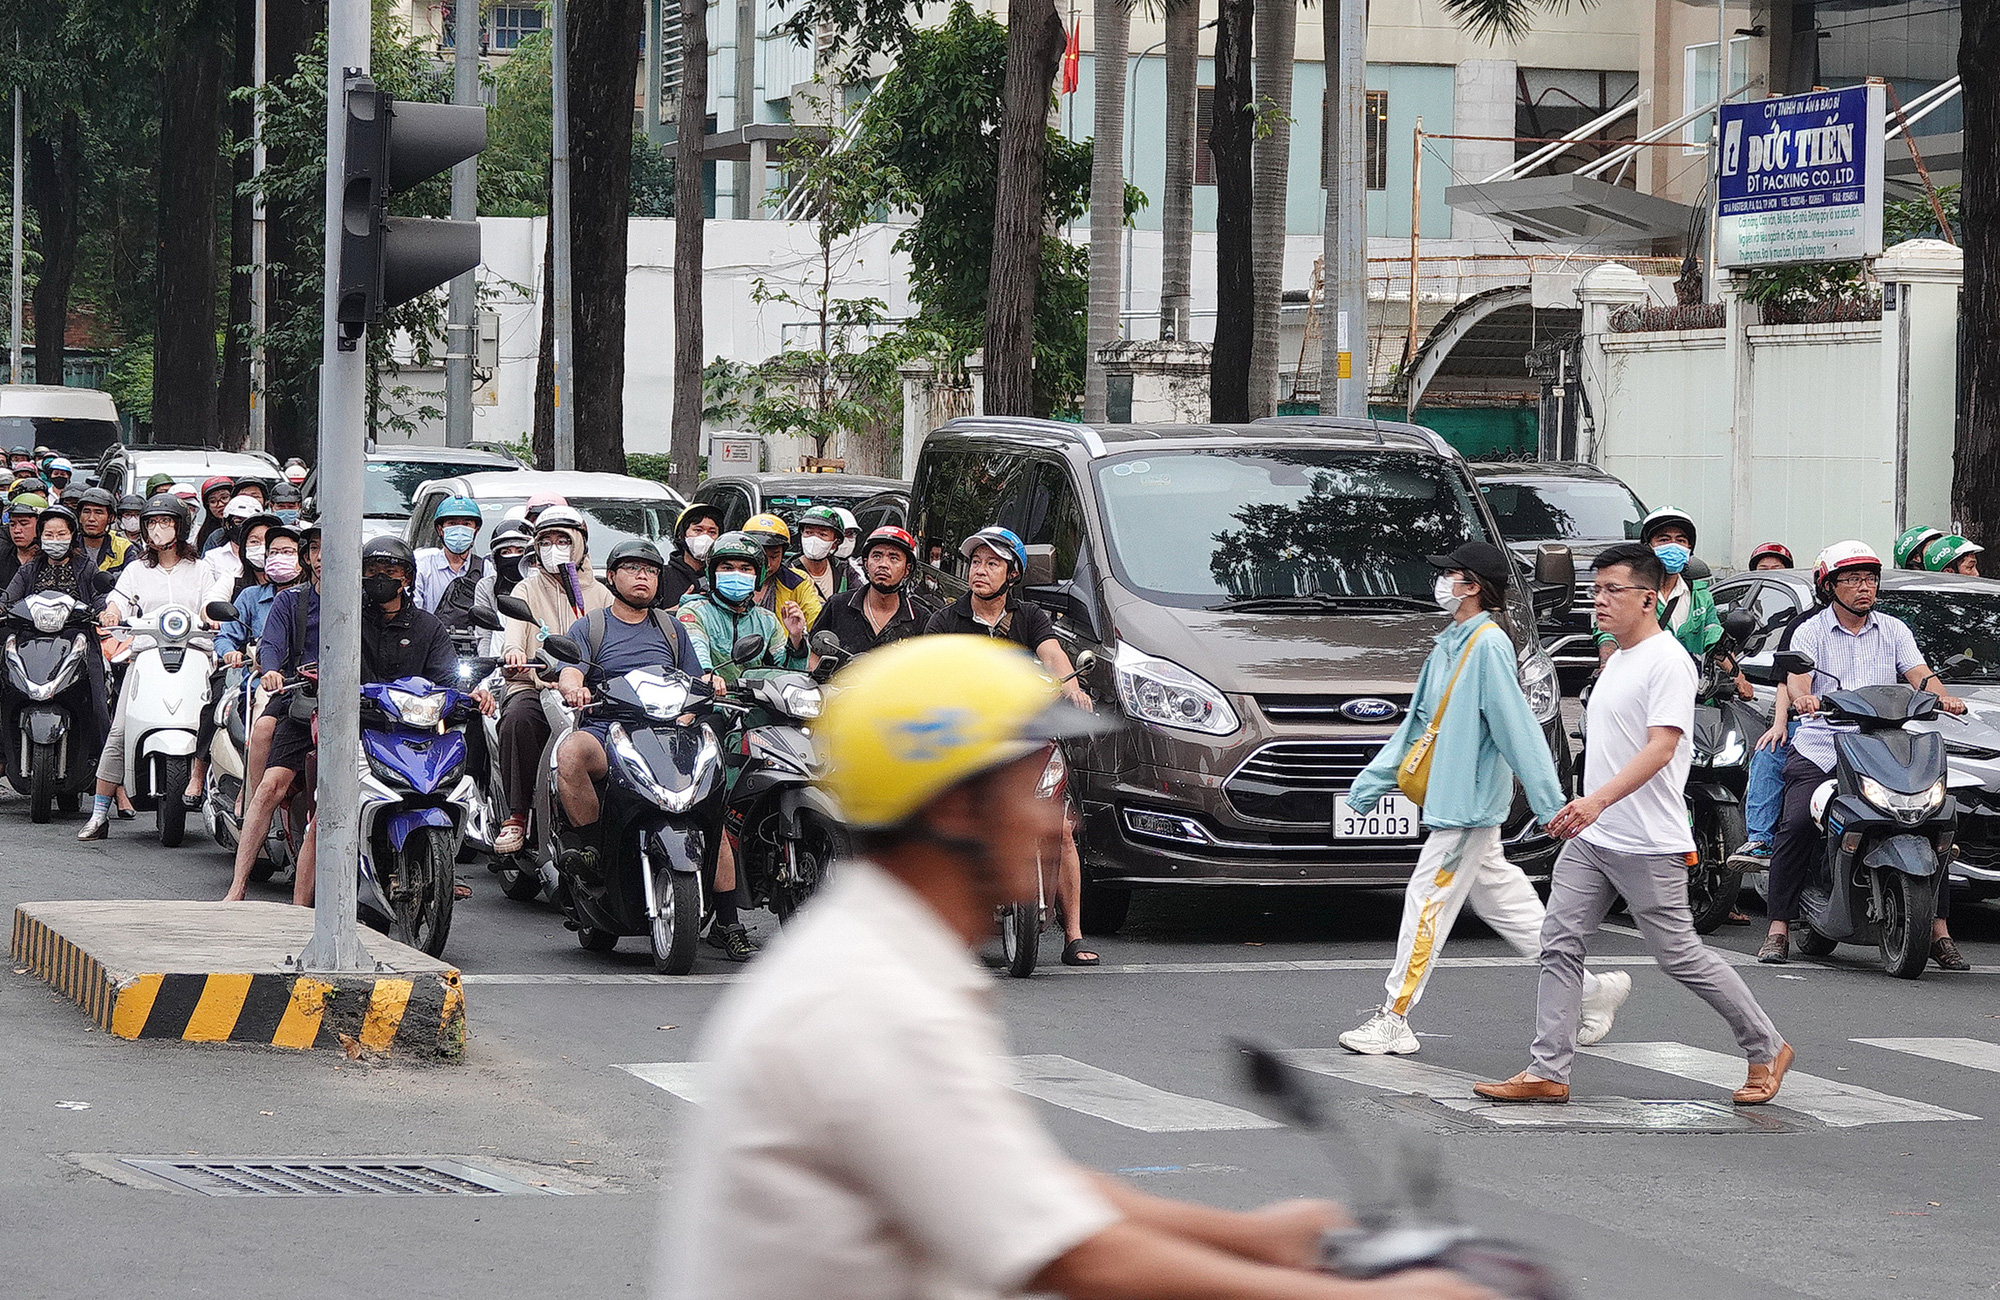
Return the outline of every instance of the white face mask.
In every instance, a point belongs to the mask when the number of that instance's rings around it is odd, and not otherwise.
[[[61,539],[45,538],[41,544],[41,549],[46,556],[54,560],[63,560],[69,552],[72,544],[71,539],[65,538]]]
[[[714,545],[716,538],[705,533],[691,533],[684,538],[684,548],[689,556],[697,561],[705,559]]]
[[[1449,615],[1456,615],[1463,600],[1472,598],[1455,594],[1453,589],[1457,580],[1448,574],[1441,574],[1434,583],[1434,598],[1441,609]]]
[[[133,513],[119,516],[119,526],[122,531],[128,534],[136,535],[140,528],[140,516]]]
[[[817,561],[826,559],[833,551],[833,544],[823,537],[809,537],[802,540],[801,545],[802,554],[808,559]]]
[[[245,561],[251,565],[259,568],[263,567],[267,553],[266,546],[260,542],[246,546],[243,552]]]
[[[179,531],[172,522],[158,522],[148,526],[146,530],[147,539],[155,548],[163,548],[175,542]]]
[[[835,555],[842,559],[850,559],[856,550],[857,538],[853,535],[846,535],[836,550]]]
[[[570,563],[572,558],[572,547],[566,544],[559,545],[545,545],[538,548],[541,564],[544,569],[553,572],[561,566]]]

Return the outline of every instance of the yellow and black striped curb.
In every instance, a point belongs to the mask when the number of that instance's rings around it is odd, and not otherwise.
[[[119,971],[23,906],[14,913],[11,958],[83,1008],[97,1024],[118,1038],[266,1044],[287,1048],[351,1050],[350,1043],[370,1053],[453,1060],[462,1052],[465,1038],[464,998],[455,968],[396,974],[308,974],[273,971]]]

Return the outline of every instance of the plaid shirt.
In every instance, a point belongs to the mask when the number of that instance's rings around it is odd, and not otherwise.
[[[1791,649],[1811,655],[1817,665],[1812,677],[1812,693],[1817,696],[1835,690],[1895,684],[1903,680],[1904,673],[1925,661],[1908,626],[1895,617],[1872,611],[1857,633],[1839,624],[1836,607],[1830,607],[1798,624],[1791,635]],[[1836,763],[1835,732],[1855,730],[1850,724],[1836,727],[1819,714],[1804,718],[1792,741],[1795,751],[1824,770],[1832,771]]]

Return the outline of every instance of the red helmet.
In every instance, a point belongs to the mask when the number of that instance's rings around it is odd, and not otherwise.
[[[1815,570],[1815,588],[1823,588],[1839,573],[1848,569],[1871,568],[1879,575],[1884,567],[1881,560],[1866,543],[1850,540],[1832,544],[1819,553]]]
[[[235,484],[233,479],[227,476],[213,476],[203,481],[199,494],[202,500],[206,501],[210,493],[218,488],[227,489],[234,495]]]
[[[1783,543],[1773,541],[1760,544],[1750,552],[1748,564],[1753,569],[1761,557],[1768,556],[1776,556],[1781,560],[1784,568],[1795,568],[1794,555]]]
[[[870,534],[861,548],[861,554],[865,557],[873,546],[879,543],[887,543],[905,551],[910,563],[915,563],[917,555],[916,541],[913,536],[903,528],[892,525],[888,525],[877,528]]]

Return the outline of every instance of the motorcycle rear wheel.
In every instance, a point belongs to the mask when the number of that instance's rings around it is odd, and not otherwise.
[[[57,763],[58,757],[57,746],[53,744],[34,744],[30,762],[30,818],[33,823],[42,824],[50,820],[58,782]]]
[[[651,922],[650,937],[655,973],[682,976],[692,970],[695,961],[701,927],[700,879],[693,873],[676,871],[663,864],[654,868],[653,885],[659,913]]]
[[[1693,806],[1693,833],[1698,859],[1687,872],[1689,905],[1695,931],[1706,936],[1722,926],[1735,906],[1741,887],[1742,872],[1727,866],[1729,855],[1737,850],[1747,836],[1741,805],[1697,803]]]
[[[391,938],[437,957],[442,955],[450,929],[455,883],[450,832],[442,828],[426,826],[413,829],[400,856],[398,886],[393,897],[395,912],[389,931]]]
[[[1923,974],[1929,960],[1931,945],[1931,926],[1936,914],[1938,879],[1934,876],[1915,877],[1896,872],[1885,872],[1882,884],[1883,915],[1878,932],[1878,945],[1885,971],[1901,979],[1917,979]]]
[[[540,876],[531,863],[526,865],[523,855],[505,855],[499,861],[496,873],[500,880],[503,894],[511,900],[519,902],[532,902],[539,896],[542,886]]]
[[[1792,931],[1792,937],[1799,952],[1805,957],[1820,958],[1832,954],[1838,945],[1836,940],[1823,936],[1809,925],[1804,925]]]
[[[1009,975],[1018,978],[1030,977],[1038,965],[1040,944],[1040,907],[1034,903],[1014,903],[1000,909],[1000,930],[1003,955]]]
[[[619,936],[610,930],[599,929],[588,925],[579,925],[576,931],[580,946],[589,951],[597,953],[609,953],[616,948]]]
[[[841,852],[842,843],[838,829],[811,813],[800,812],[800,835],[796,849],[796,883],[774,882],[770,906],[781,924],[788,923],[797,910],[820,886],[828,869]]]
[[[155,798],[156,825],[159,841],[163,847],[177,847],[183,843],[188,809],[183,798],[189,778],[191,759],[185,755],[163,755],[158,759]]]

